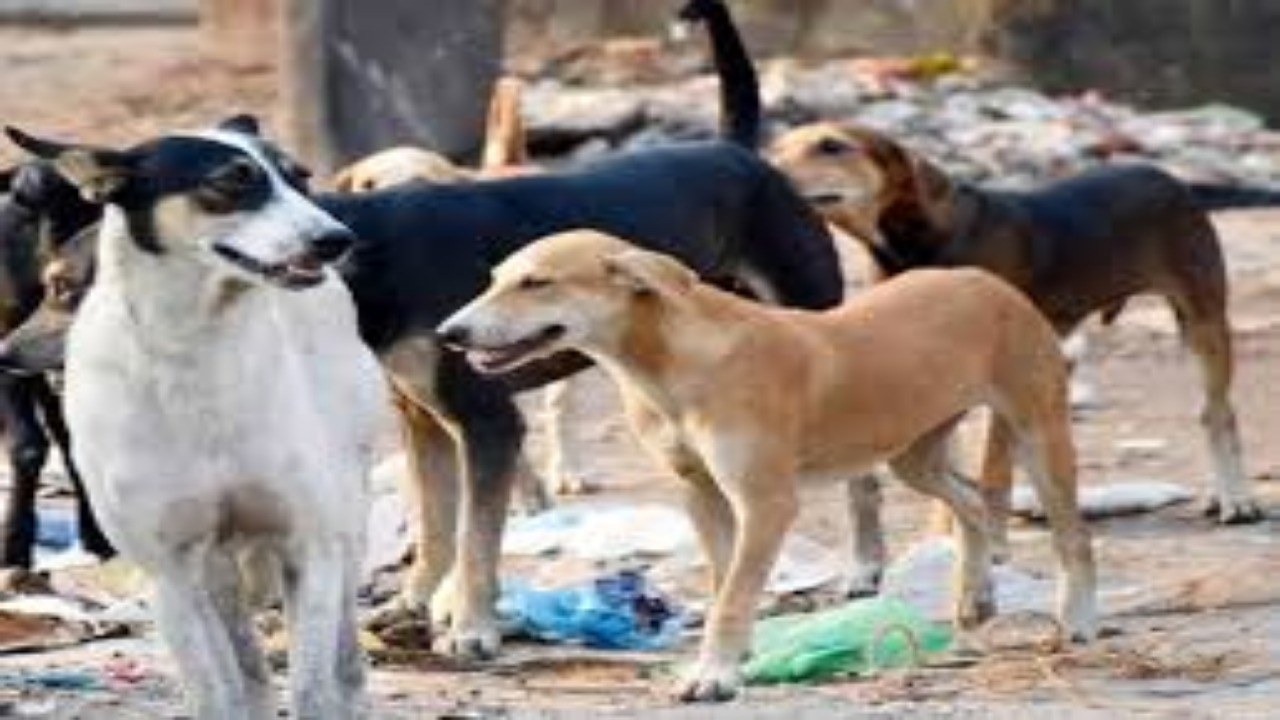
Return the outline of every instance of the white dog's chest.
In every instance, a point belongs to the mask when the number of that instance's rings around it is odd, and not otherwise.
[[[346,516],[363,501],[362,478],[382,404],[382,386],[376,363],[356,334],[353,309],[343,287],[308,290],[309,297],[281,295],[277,302],[237,310],[246,316],[226,322],[197,344],[198,353],[147,334],[110,294],[88,298],[69,339],[67,383],[68,419],[77,440],[75,450],[96,503],[100,497],[105,521],[128,536],[207,532],[210,524],[233,522],[263,531],[294,529],[308,517],[290,517],[296,507],[308,514]]]

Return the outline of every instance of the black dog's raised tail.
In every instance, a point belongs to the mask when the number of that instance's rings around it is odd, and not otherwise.
[[[713,57],[720,83],[721,113],[721,134],[724,139],[752,149],[759,147],[761,128],[761,104],[758,80],[755,69],[727,6],[722,0],[689,0],[679,12],[679,19],[688,22],[701,22],[705,24],[711,44]]]
[[[1280,188],[1271,188],[1254,186],[1199,183],[1188,183],[1187,187],[1199,207],[1203,210],[1208,211],[1243,208],[1280,207]]]

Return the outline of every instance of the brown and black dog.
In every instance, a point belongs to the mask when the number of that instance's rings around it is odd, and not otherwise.
[[[1095,312],[1106,322],[1116,317],[1129,297],[1145,293],[1161,296],[1173,307],[1184,340],[1202,370],[1205,402],[1201,416],[1213,462],[1215,486],[1205,508],[1223,523],[1252,522],[1263,517],[1243,468],[1235,415],[1229,395],[1233,371],[1232,339],[1227,314],[1227,279],[1219,239],[1205,211],[1188,186],[1157,168],[1138,164],[1104,167],[1027,192],[993,191],[951,181],[937,166],[881,133],[854,124],[820,123],[795,129],[776,140],[770,156],[832,223],[863,241],[884,276],[919,267],[981,266],[1023,289],[1064,338]],[[1008,473],[1006,429],[996,425],[992,430],[984,475]]]

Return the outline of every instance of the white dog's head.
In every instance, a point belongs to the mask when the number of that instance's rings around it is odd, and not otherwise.
[[[122,151],[35,138],[14,128],[6,129],[10,138],[22,148],[48,161],[90,201],[119,208],[130,240],[144,251],[158,255],[193,256],[222,271],[247,280],[295,289],[313,286],[324,280],[323,264],[340,259],[355,241],[351,232],[307,198],[306,171],[259,135],[256,121],[247,116],[237,116],[208,131],[164,136]]]
[[[454,314],[438,328],[438,335],[444,343],[466,351],[473,366],[485,373],[499,373],[564,350],[609,351],[642,337],[637,328],[653,323],[667,303],[676,302],[696,284],[696,273],[671,257],[637,249],[634,245],[596,231],[578,230],[550,236],[511,256],[494,270],[493,281],[485,293]]]

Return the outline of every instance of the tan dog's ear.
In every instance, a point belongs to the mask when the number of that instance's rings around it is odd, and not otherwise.
[[[651,294],[674,299],[683,295],[693,288],[698,278],[692,270],[675,259],[665,255],[639,250],[625,250],[606,257],[604,263],[607,272],[614,281],[636,293]]]

